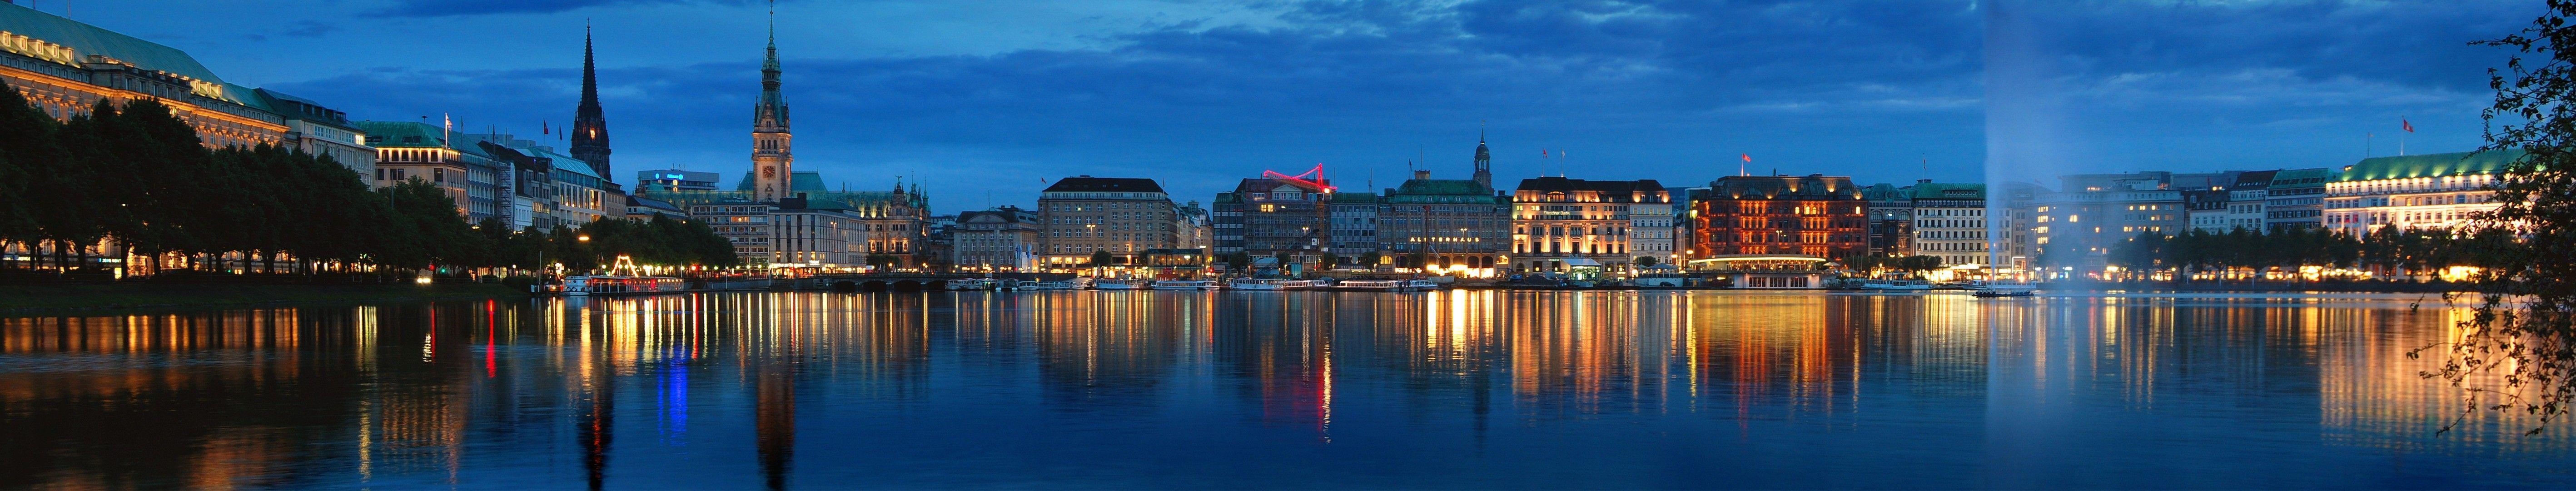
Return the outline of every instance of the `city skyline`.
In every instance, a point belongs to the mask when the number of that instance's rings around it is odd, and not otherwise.
[[[1030,7],[1017,20],[933,4],[784,4],[779,30],[790,93],[805,103],[799,164],[861,189],[923,181],[942,212],[1024,203],[1052,179],[1079,174],[1157,178],[1183,198],[1211,196],[1245,174],[1324,163],[1339,181],[1393,186],[1414,166],[1446,179],[1465,176],[1478,126],[1488,126],[1497,175],[1698,182],[1733,173],[1738,154],[1753,154],[1752,173],[1852,175],[1859,182],[1976,181],[1986,150],[1980,7],[1965,1],[1882,7],[1821,1],[1750,7],[1668,5],[1582,12],[1559,6],[1484,1],[1426,7],[1314,3],[1279,6],[1152,2]],[[2023,7],[2051,46],[2060,133],[2050,142],[2065,171],[2265,169],[2344,166],[2362,158],[2365,134],[2378,133],[2374,155],[2396,154],[2399,119],[2413,122],[2410,154],[2465,150],[2478,144],[2479,70],[2504,54],[2464,44],[2516,26],[2533,7],[2498,2],[2365,4],[2286,2],[2243,5],[2066,5],[2036,1]],[[191,51],[231,82],[284,89],[342,106],[355,119],[398,121],[452,114],[462,128],[524,134],[570,126],[579,89],[582,23],[597,26],[603,105],[622,136],[618,169],[686,168],[733,176],[743,167],[740,107],[752,100],[764,6],[758,2],[279,3],[287,16],[247,23],[202,22],[238,12],[186,12],[193,4],[126,8],[86,1],[71,5],[70,17]],[[988,21],[993,37],[919,32]],[[371,36],[367,24],[411,26],[406,37]],[[700,32],[650,31],[687,15]],[[1720,27],[1706,34],[1674,31],[1695,21]],[[64,14],[61,2],[20,2],[43,11]],[[1539,151],[1571,151],[1572,160],[1540,160]]]

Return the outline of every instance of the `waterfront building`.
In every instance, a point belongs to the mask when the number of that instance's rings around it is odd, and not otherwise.
[[[2311,230],[2321,227],[2323,223],[2323,201],[2326,183],[2335,181],[2341,173],[2336,170],[2325,168],[2277,170],[2265,188],[2264,229],[2268,231]]]
[[[0,3],[0,81],[55,118],[64,119],[85,114],[102,98],[120,104],[139,99],[155,99],[170,107],[173,115],[193,128],[207,147],[277,145],[329,157],[363,176],[375,173],[375,150],[367,146],[367,135],[341,112],[314,101],[264,89],[253,89],[225,82],[184,51],[15,4]]]
[[[1012,206],[1004,206],[989,210],[962,212],[955,219],[955,226],[949,234],[953,256],[952,265],[961,269],[976,271],[1036,271],[1039,267],[1042,227],[1039,213]]]
[[[780,207],[775,203],[757,203],[745,201],[701,203],[687,205],[689,217],[708,225],[716,235],[724,239],[732,245],[743,266],[766,266],[772,261],[770,217]]]
[[[711,172],[700,172],[675,169],[660,169],[637,172],[637,193],[655,192],[702,191],[716,191],[719,174]]]
[[[2268,199],[2267,189],[2278,171],[2230,171],[2221,174],[2234,178],[2220,181],[2228,184],[2199,190],[2183,189],[2187,221],[2192,229],[2207,233],[2225,234],[2237,229],[2259,232],[2265,231],[2265,210]]]
[[[1198,233],[1192,213],[1176,205],[1160,185],[1152,179],[1134,178],[1107,178],[1082,175],[1059,179],[1041,192],[1037,209],[1042,237],[1041,261],[1047,268],[1072,269],[1088,266],[1094,252],[1106,251],[1132,263],[1136,255],[1148,249],[1177,248]]]
[[[1914,199],[1912,187],[1899,187],[1892,184],[1881,183],[1862,188],[1862,195],[1867,204],[1864,212],[1867,216],[1868,236],[1865,253],[1872,256],[1899,257],[1912,255]]]
[[[1670,196],[1663,186],[1654,180],[1616,181],[1595,181],[1553,177],[1524,179],[1511,195],[1512,248],[1509,254],[1510,266],[1527,271],[1564,271],[1580,267],[1624,268],[1634,257],[1630,239],[1636,225],[1631,216],[1638,205],[1670,206]]]
[[[418,180],[438,186],[455,201],[460,213],[472,224],[490,219],[512,220],[515,209],[510,196],[504,193],[502,176],[516,174],[515,164],[501,161],[476,144],[479,140],[464,138],[439,126],[413,122],[360,121],[355,124],[364,131],[370,146],[378,150],[372,187],[383,188],[408,180]]]
[[[1378,210],[1374,237],[1379,243],[1377,248],[1408,259],[1404,262],[1433,273],[1485,277],[1493,276],[1511,252],[1513,203],[1509,197],[1498,194],[1490,186],[1490,173],[1476,173],[1484,179],[1432,179],[1429,171],[1415,171],[1413,178],[1385,191]],[[1477,169],[1485,169],[1489,158],[1480,141]]]
[[[853,210],[838,207],[828,202],[813,202],[803,197],[780,199],[768,214],[769,256],[766,261],[773,268],[789,268],[813,270],[818,272],[843,270],[869,264],[868,255],[883,254],[872,241],[877,235],[868,233],[869,219]]]
[[[666,218],[680,220],[688,219],[688,210],[671,203],[642,196],[628,195],[627,200],[625,218],[639,220],[651,220],[655,218]]]
[[[755,103],[751,134],[753,146],[751,168],[730,192],[682,184],[700,180],[683,172],[673,185],[639,187],[637,193],[696,211],[698,205],[735,206],[742,203],[776,203],[789,198],[800,198],[807,204],[796,209],[841,210],[857,215],[859,236],[850,240],[868,254],[890,256],[900,265],[920,266],[926,257],[929,210],[928,200],[917,184],[909,187],[897,182],[890,191],[850,191],[845,182],[837,191],[827,187],[819,172],[793,170],[789,109],[780,87],[781,71],[773,32],[766,47],[762,70],[761,91]]]
[[[1180,207],[1175,211],[1173,249],[1195,249],[1204,251],[1212,248],[1212,224],[1211,211],[1194,200]]]
[[[2106,263],[2106,256],[2115,243],[2132,239],[2143,233],[2174,234],[2188,227],[2181,190],[2171,188],[2175,173],[2160,171],[2120,174],[2082,174],[2062,176],[2059,192],[2041,194],[2033,200],[2032,242],[2037,251],[2036,258],[2042,265],[2098,268]]]
[[[1269,172],[1262,177],[1242,179],[1234,191],[1219,193],[1213,202],[1215,237],[1212,253],[1220,256],[1241,253],[1256,258],[1275,258],[1285,254],[1290,260],[1281,267],[1310,269],[1321,261],[1323,254],[1332,253],[1330,206],[1335,190],[1328,181],[1318,176],[1318,172],[1308,172],[1312,179]]]
[[[2035,244],[2036,235],[2033,229],[2037,226],[2035,204],[2041,196],[2051,191],[2038,184],[2027,182],[2005,182],[2000,195],[2004,204],[1996,210],[2004,214],[2002,227],[1998,227],[2003,239],[1993,244],[2003,249],[1990,251],[1994,264],[2025,274],[2032,272],[2037,251]]]
[[[1942,265],[1957,267],[1983,267],[1988,261],[1988,236],[1986,210],[1986,185],[1981,183],[1936,183],[1925,178],[1912,186],[1912,238],[1909,247],[1913,254],[1938,258]]]
[[[1695,234],[1690,238],[1694,268],[1702,261],[1724,262],[1725,257],[1800,257],[1820,259],[1845,259],[1868,253],[1867,201],[1848,177],[1813,174],[1805,176],[1723,176],[1690,198]]]
[[[2471,223],[2476,214],[2497,208],[2491,188],[2511,162],[2524,156],[2519,150],[2450,153],[2368,158],[2346,167],[2336,179],[2326,185],[2322,204],[2324,228],[2356,236],[2391,228],[2398,230],[2457,230]]]
[[[1375,268],[1377,264],[1363,264],[1368,252],[1387,250],[1380,244],[1378,231],[1382,202],[1380,195],[1367,192],[1335,192],[1330,197],[1330,229],[1331,247],[1327,249],[1334,258],[1333,264]],[[1380,257],[1382,262],[1391,258]]]

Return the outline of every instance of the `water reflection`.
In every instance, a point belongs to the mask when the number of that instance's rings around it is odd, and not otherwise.
[[[2524,436],[2529,417],[2473,411],[2455,432],[2433,431],[2462,414],[2454,391],[2414,375],[2432,361],[2407,359],[2404,351],[2449,337],[2460,309],[2412,308],[2413,297],[2071,298],[1980,300],[1964,296],[1709,292],[1446,292],[1415,294],[1136,292],[719,295],[0,319],[0,471],[0,488],[113,487],[1211,487],[2079,487],[2561,487],[2576,483],[2564,430]]]

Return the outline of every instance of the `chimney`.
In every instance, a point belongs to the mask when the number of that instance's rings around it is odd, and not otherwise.
[[[1415,170],[1413,179],[1420,180],[1429,180],[1430,172],[1426,170]]]

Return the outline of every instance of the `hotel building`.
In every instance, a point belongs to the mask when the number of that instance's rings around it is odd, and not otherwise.
[[[1806,176],[1726,176],[1712,182],[1708,189],[1695,191],[1691,199],[1690,217],[1694,233],[1689,252],[1692,261],[1747,255],[1791,255],[1825,259],[1844,259],[1868,253],[1868,202],[1848,177],[1813,174]]]
[[[1592,181],[1550,176],[1523,180],[1512,194],[1512,246],[1509,265],[1527,271],[1560,271],[1577,266],[1626,267],[1637,254],[1631,243],[1637,225],[1632,216],[1639,206],[1670,207],[1671,195],[1655,180],[1615,181]]]
[[[1087,266],[1096,251],[1105,251],[1131,261],[1145,250],[1175,248],[1196,232],[1187,226],[1194,217],[1175,204],[1157,181],[1140,178],[1103,178],[1084,175],[1059,179],[1041,192],[1037,211],[1041,234],[1041,261],[1047,268],[1078,268]]]
[[[2510,163],[2524,155],[2519,151],[2493,151],[2473,153],[2451,153],[2369,158],[2344,168],[2341,176],[2326,185],[2322,204],[2324,228],[2356,236],[2388,228],[2400,230],[2454,230],[2470,224],[2477,213],[2495,210],[2494,193],[2488,187],[2496,183]]]

